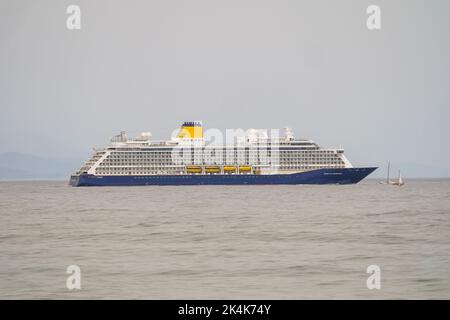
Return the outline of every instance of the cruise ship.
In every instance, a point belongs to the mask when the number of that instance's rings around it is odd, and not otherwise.
[[[92,157],[85,162],[79,170],[70,177],[70,186],[126,186],[149,185],[264,185],[287,184],[356,184],[374,171],[377,167],[353,167],[346,157],[342,148],[335,149],[323,148],[310,139],[296,139],[292,129],[284,128],[281,134],[279,130],[270,130],[250,129],[239,134],[233,131],[232,140],[218,143],[217,130],[213,130],[211,142],[205,138],[201,121],[190,121],[183,123],[180,129],[171,139],[162,141],[152,140],[151,133],[145,132],[132,139],[128,138],[124,131],[113,137],[109,146],[94,150]]]

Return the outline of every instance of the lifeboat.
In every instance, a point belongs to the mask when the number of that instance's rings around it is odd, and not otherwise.
[[[236,167],[234,166],[223,166],[225,167],[223,169],[225,173],[231,173],[236,171]]]
[[[251,168],[252,170],[251,166],[240,166],[239,168],[239,172],[246,173],[247,173],[251,172]]]
[[[205,168],[205,172],[208,173],[220,173],[220,167],[218,166],[206,166]]]
[[[200,173],[202,172],[202,168],[199,166],[186,166],[186,172],[189,173]]]

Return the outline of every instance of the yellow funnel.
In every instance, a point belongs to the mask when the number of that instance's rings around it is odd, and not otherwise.
[[[179,132],[177,136],[177,138],[183,138],[190,139],[199,138],[203,138],[202,122],[198,121],[192,121],[190,122],[185,122],[183,123]]]

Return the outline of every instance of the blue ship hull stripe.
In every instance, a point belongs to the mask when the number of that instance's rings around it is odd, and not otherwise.
[[[228,175],[143,175],[101,176],[86,174],[82,174],[78,176],[72,176],[70,180],[70,185],[75,186],[130,186],[153,185],[267,185],[290,184],[352,184],[357,183],[374,171],[377,167],[369,167],[365,168],[353,168],[319,169],[299,173],[289,174],[257,175],[250,174]]]

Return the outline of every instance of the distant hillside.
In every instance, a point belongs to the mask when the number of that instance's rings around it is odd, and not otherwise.
[[[68,159],[46,158],[28,154],[13,152],[0,154],[0,180],[12,180],[45,179],[68,179],[71,173],[79,167],[83,160],[77,159]]]

